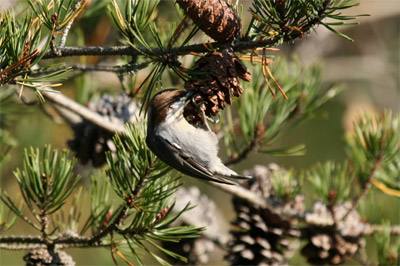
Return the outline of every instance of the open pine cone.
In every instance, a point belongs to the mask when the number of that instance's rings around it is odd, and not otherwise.
[[[214,40],[223,42],[232,39],[240,34],[241,26],[241,21],[236,11],[227,3],[223,0],[176,0],[180,7],[184,10],[185,14],[191,18],[200,28],[204,32]]]
[[[362,222],[358,213],[354,210],[348,215],[344,221],[340,220],[347,212],[351,206],[350,204],[345,204],[343,205],[335,206],[334,211],[337,221],[341,221],[337,225],[339,232],[331,226],[326,226],[306,227],[306,234],[309,240],[308,244],[303,247],[301,252],[307,259],[309,263],[317,265],[329,264],[332,265],[342,264],[347,260],[353,257],[359,249],[361,247],[365,244],[362,237],[371,230],[369,225]],[[307,216],[307,219],[318,220],[331,220],[332,215],[327,206],[322,201],[318,201],[314,204],[313,213]]]
[[[198,108],[200,108],[204,111],[206,116],[211,117],[217,115],[220,109],[224,109],[227,104],[232,104],[232,96],[239,97],[243,90],[239,82],[238,77],[246,81],[251,81],[250,73],[246,67],[236,55],[226,50],[221,52],[211,52],[202,57],[195,63],[194,68],[195,74],[192,74],[192,79],[185,82],[185,90],[194,91],[192,101],[185,107],[184,114],[192,124],[196,125],[203,124],[203,120],[202,115]]]
[[[233,239],[229,244],[229,254],[225,258],[230,261],[232,265],[280,265],[285,264],[297,246],[295,242],[290,242],[285,236],[296,236],[297,232],[291,229],[297,221],[288,219],[273,213],[266,209],[258,208],[239,198],[234,197],[233,202],[237,217],[232,224],[239,229],[231,232]],[[276,198],[275,192],[271,186],[270,174],[272,169],[275,170],[286,171],[282,169],[276,169],[277,165],[273,164],[268,167],[262,166],[256,166],[250,174],[255,178],[246,181],[243,185],[252,191],[265,198]],[[303,195],[297,195],[293,200],[285,204],[285,208],[289,208],[300,213],[304,211]]]

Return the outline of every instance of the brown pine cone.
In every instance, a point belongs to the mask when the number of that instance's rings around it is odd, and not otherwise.
[[[229,4],[222,0],[176,0],[180,7],[184,10],[185,14],[191,18],[200,28],[204,32],[214,40],[223,42],[231,39],[240,34],[241,26],[241,21],[236,11]]]
[[[220,52],[211,52],[200,58],[194,65],[194,72],[191,79],[185,82],[185,90],[194,91],[193,98],[195,102],[190,102],[185,108],[184,114],[192,124],[196,125],[203,124],[203,120],[202,115],[199,109],[200,108],[204,111],[206,116],[211,117],[217,115],[220,109],[224,109],[227,104],[232,104],[232,100],[231,95],[238,97],[244,91],[237,78],[240,78],[246,81],[251,81],[250,74],[246,67],[236,55],[227,51]],[[198,108],[196,105],[200,105]]]
[[[248,203],[242,199],[234,197],[233,202],[237,217],[232,224],[239,229],[231,231],[233,238],[229,243],[229,254],[225,257],[234,265],[285,265],[297,246],[297,242],[291,242],[287,239],[287,235],[296,236],[297,232],[292,229],[297,221],[280,216],[265,209],[260,208]],[[251,173],[245,173],[250,174],[254,177],[242,184],[255,193],[265,198],[272,198],[277,200],[276,193],[272,187],[271,180],[271,171],[286,171],[283,169],[277,169],[278,165],[272,164],[267,167],[263,166],[255,166]],[[304,211],[304,197],[298,194],[293,200],[286,203],[281,203],[287,208],[300,212]]]
[[[368,224],[362,222],[358,213],[354,210],[348,215],[344,221],[340,220],[347,212],[351,206],[346,204],[333,207],[337,222],[340,221],[337,226],[338,231],[332,226],[324,226],[324,220],[332,220],[332,215],[327,206],[319,200],[314,205],[313,212],[306,218],[315,221],[322,221],[321,226],[307,227],[305,233],[310,241],[302,248],[301,252],[307,259],[309,263],[317,265],[322,265],[326,264],[335,265],[344,263],[347,260],[352,258],[364,243],[363,235],[364,235],[371,230]]]

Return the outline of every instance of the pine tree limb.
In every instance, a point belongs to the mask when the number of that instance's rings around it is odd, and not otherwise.
[[[129,46],[97,47],[99,46],[88,46],[86,47],[58,47],[58,53],[61,53],[61,57],[68,56],[95,56],[102,55],[115,56],[128,55],[132,56],[144,54],[159,54],[166,50],[165,47],[151,47],[149,51],[146,47],[137,47],[133,48]],[[277,35],[275,38],[271,38],[255,41],[239,41],[233,44],[229,42],[213,42],[209,43],[209,47],[216,48],[231,48],[237,52],[242,52],[246,50],[252,50],[259,48],[270,47],[281,42],[281,38]],[[283,42],[289,42],[301,37],[302,37],[305,32],[309,32],[312,28],[320,23],[326,16],[325,12],[330,1],[327,1],[327,3],[321,11],[319,9],[318,16],[307,22],[307,24],[302,27],[302,31],[293,31],[289,34],[285,34],[283,37]],[[170,49],[170,55],[178,55],[187,54],[191,52],[200,53],[204,53],[209,52],[209,48],[202,44],[195,44],[181,47],[177,47]],[[44,56],[43,59],[48,59],[55,58],[60,56],[50,49]]]
[[[75,18],[74,16],[67,24],[64,30],[63,34],[61,38],[59,47],[64,47],[66,42],[67,36],[71,28]],[[75,5],[73,9],[72,8],[72,12],[74,12],[83,4],[81,3],[86,4],[86,0],[79,0]]]
[[[95,125],[100,127],[112,133],[117,132],[121,135],[125,130],[123,124],[112,123],[101,115],[81,105],[67,97],[61,94],[43,91],[42,93],[45,98],[49,101],[54,104],[65,108],[79,115],[84,119]]]
[[[372,185],[372,180],[376,173],[376,172],[379,168],[380,167],[384,156],[383,153],[380,153],[373,166],[367,180],[366,181],[363,185],[363,188],[361,192],[353,201],[353,202],[352,206],[342,218],[343,222],[351,212],[354,211],[360,202],[368,193]]]
[[[21,250],[29,249],[33,247],[46,246],[45,240],[40,236],[0,236],[0,249]],[[76,247],[93,246],[98,247],[108,245],[99,243],[98,240],[105,236],[107,234],[102,233],[102,235],[98,235],[86,237],[82,236],[74,236],[62,237],[52,241],[52,244],[56,245],[56,248],[65,248]],[[216,235],[207,234],[207,231],[203,232],[203,236],[215,242],[220,242],[218,245],[222,247],[226,244],[225,242],[221,242],[220,243],[221,238]],[[371,230],[366,235],[371,235],[376,232],[380,232],[384,230],[383,226],[379,224],[371,224]],[[390,227],[390,234],[396,236],[400,235],[400,225],[394,225]],[[298,229],[298,237],[302,239],[302,231]]]
[[[231,158],[227,161],[224,164],[227,166],[236,164],[247,158],[250,152],[257,150],[257,147],[258,149],[260,143],[259,142],[257,139],[253,139],[237,156]]]
[[[144,62],[146,63],[136,64],[129,64],[112,66],[104,65],[86,65],[82,64],[70,65],[66,65],[40,71],[40,70],[35,71],[30,73],[30,77],[36,77],[56,72],[57,71],[68,69],[77,70],[77,71],[86,72],[90,71],[97,72],[113,72],[117,74],[120,74],[130,72],[135,72],[142,69],[146,67],[151,63],[149,62]]]
[[[384,226],[380,224],[371,224],[371,232],[370,230],[369,234],[374,234],[376,232],[380,232],[384,231],[387,226]],[[390,235],[400,235],[400,225],[393,225],[389,227],[390,229]]]
[[[124,56],[122,55],[135,56],[145,54],[161,54],[166,48],[155,47],[151,47],[150,52],[144,47],[136,47],[136,49],[129,46],[87,46],[79,47],[72,46],[68,47],[58,47],[58,50],[62,53],[61,57],[78,56]],[[242,52],[246,50],[251,50],[262,47],[271,46],[278,43],[279,39],[265,39],[260,41],[240,41],[232,46],[230,43],[212,42],[209,45],[215,49],[218,48],[224,49],[225,48],[232,47],[235,52]],[[181,47],[170,48],[170,54],[178,56],[188,54],[191,52],[200,53],[206,53],[210,50],[202,44],[194,44]],[[43,59],[52,59],[58,57],[53,51],[49,50],[44,55]]]

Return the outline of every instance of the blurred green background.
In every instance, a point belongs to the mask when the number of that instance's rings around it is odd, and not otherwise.
[[[287,145],[304,143],[307,147],[307,154],[299,157],[275,157],[259,154],[251,154],[248,159],[238,165],[236,170],[240,171],[251,167],[256,164],[267,164],[273,161],[287,168],[292,167],[299,170],[308,168],[317,162],[329,160],[343,161],[344,157],[343,134],[350,130],[355,117],[362,110],[372,111],[389,109],[396,113],[400,110],[400,65],[399,61],[400,21],[400,1],[382,0],[362,0],[359,6],[348,10],[352,14],[371,14],[371,16],[358,18],[360,25],[342,28],[343,32],[355,40],[354,44],[333,34],[321,26],[317,31],[293,44],[284,45],[276,55],[280,54],[290,57],[295,53],[305,67],[316,62],[322,62],[324,66],[324,83],[345,83],[347,88],[341,95],[322,109],[319,117],[303,124],[285,138],[281,143]],[[42,107],[54,114],[47,104],[43,107],[36,106],[32,107],[20,106],[23,114],[16,117],[9,129],[18,144],[12,153],[12,158],[0,174],[1,187],[5,188],[11,196],[19,192],[11,172],[21,165],[23,149],[30,146],[42,148],[44,144],[51,143],[54,148],[62,149],[67,147],[66,141],[73,138],[72,129],[66,124],[58,124],[42,111]],[[103,8],[97,17],[90,19],[83,17],[77,26],[72,29],[84,36],[85,45],[118,45],[118,36],[112,28]],[[371,222],[381,223],[381,217],[385,217],[393,224],[400,224],[400,201],[375,190],[374,195],[376,199],[371,206],[362,206]],[[78,265],[113,265],[110,252],[105,248],[67,249]],[[204,183],[185,177],[184,182],[188,185],[195,185],[201,187],[202,191],[214,199],[226,218],[226,231],[229,231],[229,222],[234,215],[230,202],[230,196],[219,191]],[[119,81],[115,75],[102,72],[87,74],[86,85],[101,91],[108,91],[115,94],[120,92]],[[0,265],[23,265],[22,257],[26,252],[0,250]],[[17,222],[16,226],[6,234],[36,234],[24,222]],[[76,97],[75,83],[68,79],[61,88],[62,92],[71,97]],[[173,17],[175,10],[170,7],[172,1],[161,1],[159,14]],[[90,166],[78,166],[77,171],[88,181],[92,170]],[[9,8],[15,4],[18,11],[21,5],[18,1],[0,0],[0,9]],[[100,59],[96,57],[66,59],[91,64],[95,63]],[[223,253],[218,251],[210,265],[227,264],[222,261]],[[290,264],[296,265],[307,264],[300,256],[296,256]],[[113,65],[118,58],[104,58],[102,63]],[[72,34],[66,45],[84,45],[75,42],[76,38]],[[252,1],[240,1],[244,6],[244,15]],[[313,200],[311,197],[306,197],[309,208]],[[312,193],[306,184],[305,193]],[[148,265],[154,264],[154,260],[149,260]],[[374,255],[373,246],[368,246]]]

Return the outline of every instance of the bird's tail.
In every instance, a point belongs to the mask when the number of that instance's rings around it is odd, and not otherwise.
[[[241,179],[250,179],[254,176],[248,176],[236,175],[233,175],[229,176],[230,178]]]
[[[219,175],[217,174],[207,180],[209,181],[226,184],[229,185],[238,185],[236,184],[238,183],[233,180],[230,179],[247,179],[252,178],[252,176],[248,176],[234,175],[228,175],[230,176],[224,175]]]
[[[245,176],[237,174],[236,172],[226,166],[221,163],[219,166],[218,171],[214,171],[219,175],[231,178],[240,179],[249,179],[253,177],[251,176]]]

